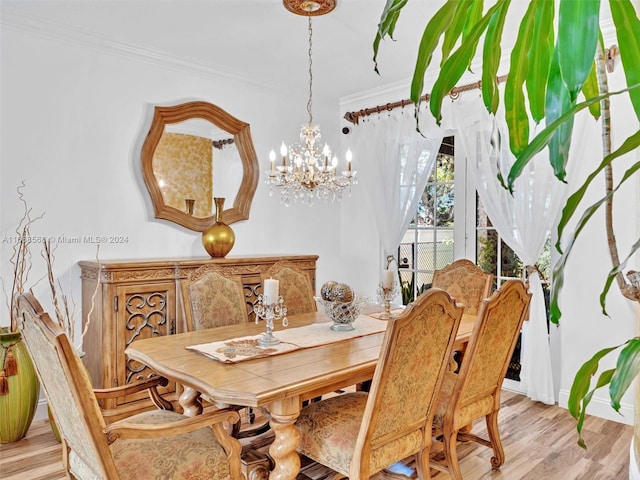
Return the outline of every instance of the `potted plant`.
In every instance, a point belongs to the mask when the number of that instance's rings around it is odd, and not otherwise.
[[[40,386],[33,363],[17,328],[16,309],[16,297],[24,292],[31,268],[31,260],[30,245],[31,241],[30,226],[38,218],[33,218],[21,191],[24,186],[23,182],[18,189],[18,196],[24,207],[23,215],[15,231],[15,236],[10,238],[13,243],[13,253],[10,259],[13,274],[10,291],[6,292],[6,283],[2,280],[3,289],[5,289],[9,326],[0,327],[0,443],[14,442],[24,437],[32,422],[38,403]]]
[[[623,257],[619,256],[612,220],[613,195],[621,184],[638,177],[639,161],[627,169],[619,183],[614,186],[612,165],[617,158],[640,147],[640,129],[625,140],[617,150],[611,151],[609,96],[628,93],[636,115],[640,121],[640,21],[631,0],[610,0],[609,5],[617,37],[619,53],[628,88],[618,92],[609,92],[605,67],[607,60],[599,29],[601,1],[597,0],[559,0],[558,4],[548,0],[532,0],[521,18],[518,35],[511,54],[504,99],[507,110],[521,115],[507,115],[510,148],[516,159],[507,179],[501,179],[505,188],[512,189],[514,182],[535,154],[547,147],[556,178],[564,180],[568,163],[574,115],[587,107],[596,119],[602,114],[603,159],[566,203],[558,228],[557,248],[560,257],[554,268],[550,311],[552,321],[558,323],[561,313],[557,302],[567,259],[578,236],[600,206],[604,206],[607,237],[612,266],[600,298],[602,309],[606,314],[606,296],[614,280],[623,295],[638,306],[640,302],[640,275],[636,272],[623,273],[627,262],[640,248],[640,238]],[[423,100],[424,78],[433,54],[442,40],[442,58],[438,77],[427,96],[432,114],[440,120],[442,101],[470,66],[482,36],[482,98],[488,111],[495,114],[500,98],[497,76],[500,63],[502,34],[507,13],[511,5],[510,0],[497,0],[484,12],[483,2],[447,0],[427,22],[419,47],[411,88],[411,98],[417,105]],[[576,419],[579,434],[582,427],[586,407],[594,394],[590,386],[602,358],[611,352],[618,355],[616,368],[603,372],[597,380],[595,389],[608,385],[613,409],[620,409],[620,399],[640,370],[640,338],[631,338],[622,346],[603,349],[586,362],[576,375],[569,399],[569,410]],[[400,14],[408,0],[387,0],[373,45],[375,62],[381,40],[387,36],[392,37]],[[606,176],[604,195],[597,203],[586,207],[581,206],[585,192],[595,177]],[[546,127],[530,140],[528,123],[532,120],[536,123],[544,121]],[[574,231],[568,233],[566,226],[582,207],[584,211]],[[640,425],[635,425],[636,460],[640,458]],[[636,409],[640,408],[640,399],[636,399]],[[581,435],[578,442],[584,446]],[[579,101],[580,92],[585,100]]]

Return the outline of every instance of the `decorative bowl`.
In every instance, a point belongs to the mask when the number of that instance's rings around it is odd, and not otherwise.
[[[335,331],[349,331],[354,330],[353,323],[360,314],[364,306],[368,303],[368,299],[365,297],[355,296],[353,300],[349,302],[332,301],[328,301],[316,296],[316,299],[323,307],[326,314],[333,322],[332,326],[330,328]]]

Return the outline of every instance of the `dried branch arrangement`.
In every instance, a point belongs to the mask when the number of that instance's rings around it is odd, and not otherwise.
[[[1,283],[6,305],[10,315],[10,332],[17,331],[17,321],[16,317],[17,311],[16,298],[24,292],[32,266],[32,259],[30,250],[31,236],[31,225],[36,221],[44,216],[44,213],[34,217],[31,209],[28,205],[24,197],[23,190],[26,185],[23,180],[17,188],[18,197],[23,206],[23,214],[15,230],[15,238],[12,239],[13,243],[13,251],[9,261],[12,266],[13,273],[10,294],[7,295],[4,279],[0,278]]]
[[[52,303],[54,308],[55,316],[60,327],[65,330],[72,344],[74,343],[74,326],[73,321],[76,305],[73,301],[70,309],[68,299],[59,280],[56,281],[53,271],[53,266],[55,258],[54,253],[55,247],[51,248],[51,241],[48,239],[43,242],[42,258],[44,258],[47,269],[47,274],[48,282],[50,287]]]
[[[65,293],[61,283],[55,276],[53,266],[55,261],[54,248],[51,247],[51,242],[47,240],[43,242],[43,248],[42,257],[44,258],[47,270],[47,276],[50,289],[52,302],[57,322],[60,327],[65,330],[72,344],[75,344],[74,320],[76,308],[76,302],[71,299],[71,303]],[[90,325],[91,320],[91,316],[95,308],[95,299],[101,283],[98,281],[91,298],[91,304],[83,330],[80,338],[83,339]],[[96,260],[100,267],[99,254],[99,246],[98,244],[96,255]]]

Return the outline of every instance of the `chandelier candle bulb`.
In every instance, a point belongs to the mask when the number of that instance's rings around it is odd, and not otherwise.
[[[346,153],[347,167],[347,171],[350,172],[351,172],[351,165],[352,157],[352,153],[350,149],[348,149]]]
[[[393,288],[394,278],[394,272],[391,270],[385,269],[382,273],[382,284],[383,288],[389,289]]]
[[[276,303],[278,299],[279,291],[279,281],[271,278],[265,280],[263,297],[265,298],[264,303],[268,305]]]
[[[280,148],[280,152],[282,157],[282,165],[286,167],[286,162],[287,148],[284,142],[285,141],[283,141]]]
[[[271,172],[275,172],[275,157],[276,159],[275,151],[272,149],[269,154],[269,157],[271,165]]]

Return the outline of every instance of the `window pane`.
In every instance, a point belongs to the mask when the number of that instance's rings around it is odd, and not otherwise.
[[[453,137],[447,137],[443,141],[440,151],[436,160],[436,164],[418,204],[414,220],[410,225],[398,252],[398,263],[400,272],[403,300],[406,304],[414,299],[416,295],[430,287],[434,270],[453,262],[453,234],[454,220],[453,211],[455,199],[454,182],[454,164]]]
[[[436,209],[435,217],[437,226],[453,226],[454,222],[454,208],[455,192],[453,184],[442,184],[437,186],[435,210]]]
[[[509,277],[520,278],[522,269],[522,263],[513,250],[505,243],[501,239],[501,277]]]
[[[454,261],[454,230],[452,229],[438,229],[436,232],[436,257],[437,259],[435,269],[440,269]]]
[[[491,229],[477,229],[477,264],[482,270],[495,276],[498,276],[497,265],[498,239],[496,231]]]

